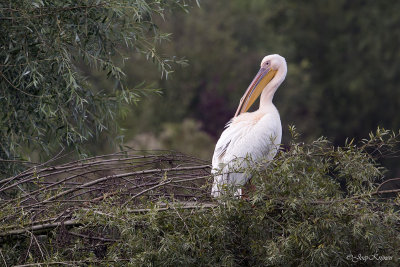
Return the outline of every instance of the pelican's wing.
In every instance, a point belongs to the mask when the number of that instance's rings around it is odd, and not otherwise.
[[[220,168],[219,164],[223,163],[223,159],[230,144],[231,143],[234,132],[230,127],[229,127],[232,122],[231,120],[230,122],[228,122],[225,129],[222,133],[216,145],[213,156],[212,163],[214,169],[216,168]]]
[[[256,142],[258,138],[263,137],[264,135],[269,133],[268,129],[261,129],[260,133],[257,132],[257,128],[260,128],[261,119],[264,114],[256,112],[251,113],[245,113],[233,119],[227,123],[226,127],[216,145],[212,163],[214,168],[219,168],[221,163],[226,163],[238,157],[246,157],[247,153],[253,154],[254,150],[264,150],[265,148],[260,144]]]
[[[250,124],[243,121],[236,121],[230,120],[226,125],[225,129],[222,133],[216,145],[212,161],[213,168],[221,168],[220,164],[225,164],[235,158],[233,157],[244,156],[242,155],[233,155],[229,153],[235,145],[246,132],[248,132],[249,128],[246,124]]]
[[[212,161],[214,177],[214,182],[212,192],[213,196],[218,196],[221,190],[220,188],[227,184],[243,185],[250,178],[242,173],[233,173],[228,169],[246,167],[246,161],[240,160],[249,156],[254,160],[264,157],[270,160],[274,157],[279,147],[281,139],[281,126],[278,112],[275,114],[264,114],[255,112],[253,113],[246,113],[241,115],[228,123],[216,145]]]
[[[219,196],[222,192],[222,188],[228,184],[241,185],[245,183],[246,179],[243,173],[232,173],[230,168],[236,166],[235,158],[246,157],[246,150],[237,151],[237,145],[242,142],[243,138],[249,130],[250,124],[245,121],[239,121],[230,121],[227,125],[216,145],[212,161],[213,168],[212,172],[215,173],[212,194],[215,197]],[[241,195],[241,189],[237,189],[235,195]]]

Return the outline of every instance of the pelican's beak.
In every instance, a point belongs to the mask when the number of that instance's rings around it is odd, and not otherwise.
[[[239,106],[235,114],[235,117],[247,111],[261,94],[263,90],[266,86],[276,74],[276,70],[272,70],[269,66],[268,68],[261,67],[259,71],[246,91],[242,98],[241,98]]]

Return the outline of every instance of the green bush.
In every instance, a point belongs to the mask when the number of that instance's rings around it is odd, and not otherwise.
[[[10,236],[3,240],[1,249],[3,257],[12,264],[38,262],[56,263],[61,262],[85,266],[295,266],[342,266],[360,264],[371,266],[397,266],[400,251],[398,197],[386,198],[399,190],[380,190],[385,171],[377,164],[375,155],[393,155],[393,145],[398,143],[398,134],[379,129],[369,140],[363,140],[358,146],[349,141],[344,147],[333,147],[324,137],[308,144],[293,141],[287,151],[281,151],[266,169],[264,162],[253,163],[251,168],[244,170],[252,175],[252,182],[256,189],[250,193],[249,199],[240,199],[227,195],[215,201],[198,202],[190,208],[178,199],[162,198],[150,202],[145,199],[134,204],[124,205],[118,204],[118,196],[106,198],[101,203],[76,210],[73,217],[78,223],[72,228],[66,225],[58,227],[50,233],[33,233],[24,240]],[[20,250],[19,254],[10,252]]]

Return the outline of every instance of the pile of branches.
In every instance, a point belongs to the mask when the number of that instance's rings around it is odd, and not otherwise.
[[[214,204],[210,204],[210,165],[205,161],[179,153],[168,151],[139,151],[130,150],[111,154],[88,158],[61,164],[54,164],[60,158],[57,157],[46,163],[33,166],[15,176],[0,180],[0,221],[2,228],[0,232],[0,240],[18,237],[30,236],[34,233],[48,232],[57,228],[73,227],[81,225],[83,221],[75,217],[76,212],[84,210],[93,211],[105,203],[112,206],[129,208],[131,212],[145,212],[150,210],[149,206],[156,205],[159,211],[169,209],[167,202],[179,203],[183,208],[195,208]],[[75,234],[83,238],[94,238],[88,236]],[[98,241],[109,241],[98,236]]]

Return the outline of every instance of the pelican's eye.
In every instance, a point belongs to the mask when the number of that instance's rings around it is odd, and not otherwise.
[[[270,61],[268,61],[263,64],[267,67],[270,66]]]

